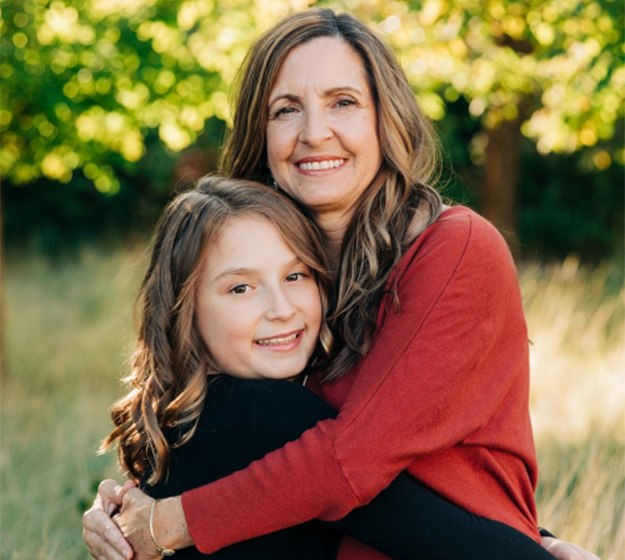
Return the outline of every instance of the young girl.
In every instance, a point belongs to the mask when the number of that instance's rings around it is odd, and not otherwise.
[[[307,389],[305,371],[326,366],[332,353],[332,336],[323,316],[329,285],[324,251],[316,229],[286,197],[262,185],[242,180],[206,177],[192,190],[177,197],[165,211],[157,227],[151,261],[139,293],[140,329],[129,378],[130,392],[112,408],[115,427],[102,444],[105,449],[117,443],[121,465],[154,498],[168,497],[223,477],[295,439],[319,420],[336,416],[332,409]],[[367,506],[356,510],[341,521],[329,524],[311,522],[233,545],[210,556],[222,559],[286,558],[309,559],[336,558],[343,532],[396,558],[498,558],[504,550],[507,558],[547,558],[551,557],[524,535],[504,525],[474,516],[437,496],[403,473]],[[153,550],[167,553],[159,530],[157,502],[152,502],[150,525]],[[206,557],[189,547],[177,553],[184,558]],[[385,557],[363,546],[359,559]]]

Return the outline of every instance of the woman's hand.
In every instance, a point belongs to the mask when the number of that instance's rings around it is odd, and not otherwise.
[[[111,515],[119,508],[127,491],[135,485],[130,480],[121,487],[115,480],[105,480],[100,485],[92,507],[83,514],[83,538],[92,557],[97,560],[130,560],[133,556],[133,550],[119,529],[111,519]]]
[[[154,499],[148,496],[140,490],[135,488],[126,493],[122,503],[122,507],[120,513],[115,514],[113,519],[119,528],[121,532],[128,541],[135,552],[134,560],[156,560],[162,557],[155,547],[149,532],[149,520],[151,507]]]
[[[547,551],[559,560],[600,560],[599,557],[574,544],[552,537],[541,537],[541,544]]]
[[[121,512],[112,517],[135,552],[134,560],[153,560],[160,559],[162,555],[157,550],[150,532],[150,513],[154,499],[148,496],[137,488],[132,488],[126,492],[123,499]],[[176,549],[187,547],[193,544],[189,536],[180,497],[161,499],[155,508],[153,518],[154,537],[159,546]]]

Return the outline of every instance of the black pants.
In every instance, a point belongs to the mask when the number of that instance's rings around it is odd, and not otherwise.
[[[368,505],[357,509],[339,521],[330,523],[313,521],[227,547],[207,557],[222,560],[321,560],[336,558],[340,534],[347,534],[397,559],[423,560],[553,560],[552,556],[527,536],[504,524],[476,516],[442,498],[406,474],[400,474],[395,481]],[[175,495],[218,479],[246,466],[251,462],[293,440],[320,420],[335,417],[335,412],[326,403],[298,384],[284,381],[242,380],[220,375],[211,384],[208,397],[196,432],[191,441],[173,451],[169,475],[166,481],[144,489],[153,497],[165,497]],[[192,547],[176,554],[179,560],[208,558]]]

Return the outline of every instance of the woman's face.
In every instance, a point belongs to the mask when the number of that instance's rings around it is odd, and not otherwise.
[[[230,219],[205,254],[196,293],[196,317],[200,333],[211,355],[222,372],[241,378],[288,379],[302,372],[315,348],[322,317],[319,289],[313,273],[288,246],[280,233],[269,220],[259,216],[245,215]]]
[[[295,47],[285,59],[269,97],[269,118],[267,126],[267,142],[268,164],[274,178],[281,188],[309,208],[322,228],[327,224],[348,225],[355,204],[375,176],[381,165],[382,157],[377,130],[376,107],[361,58],[349,44],[340,38],[320,37]]]

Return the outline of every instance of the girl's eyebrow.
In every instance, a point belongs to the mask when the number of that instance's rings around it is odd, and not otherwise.
[[[361,90],[352,86],[337,86],[324,90],[322,93],[324,97],[329,97],[341,93],[350,93],[361,96],[364,95]],[[277,101],[283,99],[289,101],[296,102],[300,102],[302,98],[293,94],[286,93],[282,94],[279,94],[269,99],[269,106],[273,105]]]
[[[223,271],[214,278],[213,283],[225,277],[230,276],[243,276],[256,273],[259,271],[255,268],[245,267],[232,267]],[[290,268],[295,266],[304,265],[303,261],[299,257],[295,256],[293,259],[287,262],[282,266],[286,269]]]

